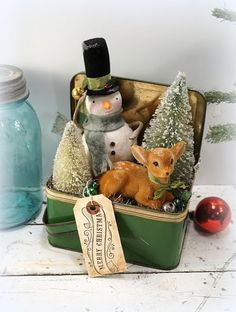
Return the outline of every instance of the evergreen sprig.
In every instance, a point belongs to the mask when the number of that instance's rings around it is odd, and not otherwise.
[[[213,90],[214,91],[209,91],[204,93],[205,98],[208,104],[209,103],[216,103],[218,104],[222,102],[229,103],[236,103],[236,91],[232,91],[228,92],[217,91]]]
[[[226,20],[224,21],[236,22],[236,13],[235,11],[231,11],[226,9],[222,9],[216,8],[212,10],[212,16],[213,16],[222,20],[222,21]]]
[[[218,143],[236,140],[236,124],[232,123],[228,123],[224,124],[221,124],[210,126],[207,134],[205,138],[209,143]],[[234,91],[229,92],[213,91],[204,93],[207,103],[219,103],[223,102],[228,103],[236,103],[236,92]],[[236,22],[236,12],[224,9],[215,8],[212,12],[212,16],[213,16],[224,21]]]
[[[208,143],[219,143],[223,142],[236,140],[236,124],[234,123],[228,123],[226,124],[220,124],[212,126],[210,126],[207,134],[205,138],[206,139]]]
[[[66,125],[69,120],[67,117],[59,112],[58,111],[54,122],[52,128],[52,132],[56,134],[62,135],[64,131]]]

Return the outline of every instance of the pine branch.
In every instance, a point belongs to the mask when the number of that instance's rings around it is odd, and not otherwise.
[[[217,91],[213,90],[214,91],[209,91],[204,93],[205,98],[208,104],[209,103],[216,103],[218,104],[222,102],[229,103],[236,103],[236,91],[232,91],[228,92]]]
[[[52,128],[52,132],[56,134],[62,135],[64,131],[66,125],[69,120],[67,117],[59,112],[58,111],[54,122]]]
[[[225,9],[214,8],[212,12],[212,16],[213,16],[222,20],[222,21],[226,20],[224,21],[236,22],[236,12],[234,11],[232,11]]]
[[[236,140],[236,124],[232,123],[229,123],[225,124],[220,124],[212,126],[210,126],[207,134],[205,138],[206,139],[208,143],[219,143],[227,141],[231,141]]]

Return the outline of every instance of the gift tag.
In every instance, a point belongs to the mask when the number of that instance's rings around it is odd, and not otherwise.
[[[123,272],[126,270],[126,264],[115,218],[114,211],[111,201],[103,195],[97,195],[92,197],[86,197],[78,199],[74,208],[74,213],[82,249],[88,274],[92,277]]]

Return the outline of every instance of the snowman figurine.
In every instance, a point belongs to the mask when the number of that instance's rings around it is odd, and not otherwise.
[[[83,51],[87,80],[84,94],[77,105],[74,117],[74,121],[78,123],[78,115],[82,110],[86,117],[82,125],[84,132],[83,138],[86,149],[89,155],[94,176],[99,175],[112,167],[112,163],[122,160],[134,160],[131,151],[131,146],[137,143],[137,138],[143,126],[142,122],[134,122],[128,125],[122,117],[122,98],[117,84],[115,80],[111,78],[110,71],[110,67],[109,54],[106,42],[103,38],[95,38],[83,42]]]

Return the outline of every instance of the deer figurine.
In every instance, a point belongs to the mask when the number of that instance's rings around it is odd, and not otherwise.
[[[99,180],[100,192],[107,197],[109,197],[114,194],[121,194],[128,197],[133,198],[140,204],[155,209],[160,209],[165,202],[173,200],[174,196],[164,188],[168,188],[169,179],[174,169],[175,162],[179,159],[184,152],[186,144],[184,141],[180,141],[170,148],[155,148],[150,150],[146,150],[138,145],[134,145],[131,147],[133,155],[141,165],[128,161],[121,161],[113,164],[113,168],[102,175]],[[161,187],[164,191],[163,191],[158,199],[154,199],[154,195]]]

